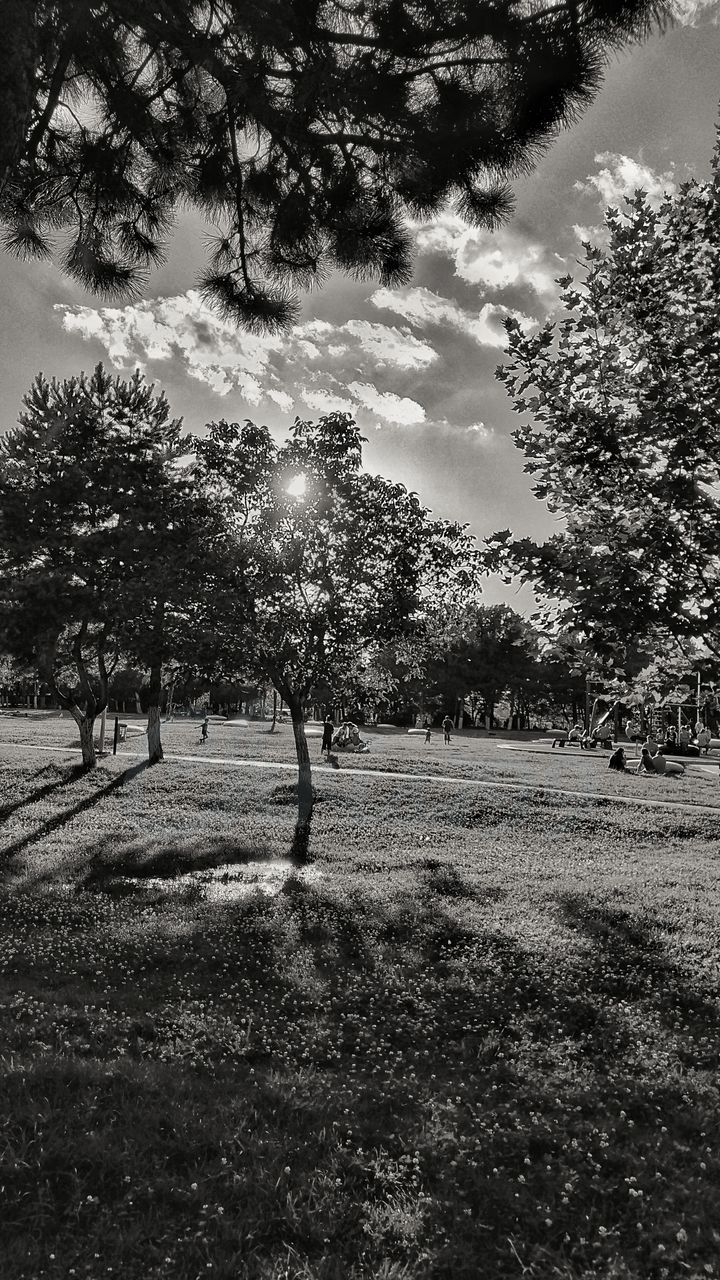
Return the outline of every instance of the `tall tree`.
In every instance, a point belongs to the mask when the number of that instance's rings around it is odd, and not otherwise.
[[[121,648],[147,666],[158,684],[167,601],[177,599],[179,587],[201,562],[196,500],[178,462],[186,446],[177,420],[171,420],[165,396],[155,396],[138,373],[128,382],[111,378],[99,364],[92,375],[49,382],[40,374],[25,399],[18,427],[0,440],[0,621],[3,647],[24,657],[34,657],[42,677],[79,725],[84,764],[95,767],[94,717],[107,705],[108,679]],[[149,736],[151,759],[160,758],[159,737]],[[159,723],[159,691],[151,681],[152,697]],[[70,663],[79,694],[64,680]]]
[[[283,327],[296,313],[291,291],[320,281],[333,268],[395,284],[408,278],[411,255],[402,212],[426,216],[452,196],[465,219],[493,228],[512,208],[507,179],[526,169],[545,144],[595,96],[607,52],[663,23],[669,10],[665,0],[564,0],[540,7],[503,0],[184,0],[156,5],[134,0],[6,0],[0,61],[0,211],[8,227],[6,245],[18,254],[48,255],[60,236],[62,266],[82,284],[111,296],[133,288],[160,254],[178,204],[193,205],[218,228],[201,286],[219,311],[250,327]]]
[[[509,363],[497,371],[526,420],[514,436],[526,459],[526,469],[535,479],[534,492],[560,519],[560,530],[544,543],[514,538],[508,530],[491,539],[489,562],[533,583],[557,625],[582,631],[600,652],[617,652],[662,633],[681,645],[687,639],[700,639],[714,652],[720,652],[720,290],[720,151],[716,150],[709,182],[688,181],[655,208],[643,191],[606,214],[607,243],[602,247],[585,246],[585,275],[577,286],[569,276],[562,281],[565,317],[527,335],[512,321],[509,325]]]
[[[432,519],[412,492],[361,470],[361,435],[349,415],[336,413],[312,423],[296,420],[287,442],[277,447],[265,426],[211,423],[208,437],[196,442],[200,474],[216,491],[218,505],[228,513],[236,538],[243,591],[236,599],[231,622],[244,673],[269,679],[287,704],[291,717],[298,764],[298,815],[293,849],[301,858],[307,855],[313,804],[312,778],[304,724],[305,707],[314,688],[341,685],[363,655],[415,626],[424,608],[472,588],[477,578],[474,544],[460,526]]]
[[[506,605],[485,606],[472,602],[447,619],[442,635],[442,650],[427,667],[427,689],[429,696],[438,695],[446,710],[454,714],[458,700],[470,699],[478,709],[482,706],[486,717],[493,718],[495,704],[512,679],[525,672],[534,654],[535,640],[529,625],[522,617]]]

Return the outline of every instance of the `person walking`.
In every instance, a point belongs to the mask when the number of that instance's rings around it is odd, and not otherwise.
[[[209,718],[206,714],[201,727],[201,740],[200,738],[201,745],[205,745],[208,739],[209,731]]]
[[[329,754],[331,749],[334,730],[334,722],[331,716],[327,716],[323,725],[323,732],[321,750],[321,755]]]
[[[444,744],[450,744],[451,738],[451,732],[453,728],[453,722],[447,714],[442,722],[442,726],[444,735]]]

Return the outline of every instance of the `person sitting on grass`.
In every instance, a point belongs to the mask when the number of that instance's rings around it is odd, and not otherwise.
[[[658,749],[659,744],[652,731],[648,731],[643,747],[647,749],[650,756],[654,756]]]
[[[683,776],[685,771],[683,766],[679,762],[668,760],[664,753],[664,748],[659,748],[653,757],[649,754],[647,747],[643,746],[640,761],[637,766],[636,773],[642,772],[670,776]]]
[[[627,763],[624,748],[619,745],[611,755],[608,761],[608,769],[619,771],[626,771]]]

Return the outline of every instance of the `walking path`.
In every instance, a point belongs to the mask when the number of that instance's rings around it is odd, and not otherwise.
[[[454,786],[464,786],[520,792],[535,792],[585,800],[598,800],[614,803],[698,813],[720,814],[720,806],[687,802],[682,800],[664,799],[575,790],[528,782],[519,783],[431,774],[390,771],[357,767],[346,770],[313,764],[311,771],[335,776],[358,776],[375,779],[382,778],[412,782],[425,781]],[[173,755],[165,753],[165,761],[224,765],[237,768],[252,768],[297,773],[297,764],[200,755]],[[8,744],[0,744],[0,748],[15,754],[21,750],[69,755],[81,755],[80,748]],[[142,752],[118,751],[116,755],[134,759],[144,756]],[[673,785],[660,779],[661,785]]]

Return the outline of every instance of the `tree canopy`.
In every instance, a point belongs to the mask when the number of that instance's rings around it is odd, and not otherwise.
[[[267,428],[252,424],[212,423],[207,437],[196,440],[199,479],[213,493],[235,539],[241,584],[225,626],[234,638],[225,659],[230,662],[235,654],[243,672],[270,679],[287,703],[291,714],[299,767],[298,850],[305,850],[313,804],[303,711],[314,688],[341,685],[364,657],[418,625],[423,610],[464,595],[479,577],[474,542],[459,525],[431,519],[413,492],[362,470],[361,435],[348,414],[333,413],[315,423],[296,420],[285,443],[278,447]]]
[[[138,373],[128,382],[109,376],[100,364],[91,375],[50,382],[40,374],[25,398],[18,427],[0,440],[0,620],[4,644],[11,652],[36,662],[41,675],[79,724],[85,764],[94,765],[93,720],[107,702],[108,680],[120,652],[138,658],[151,671],[151,710],[159,723],[160,668],[190,602],[197,600],[212,561],[213,537],[209,524],[211,514],[187,478],[181,459],[188,446],[164,396],[156,396]],[[159,733],[149,737],[151,759],[160,758]],[[68,668],[81,687],[79,697],[68,680]]]
[[[251,328],[283,328],[295,315],[294,291],[320,282],[331,268],[395,285],[409,278],[411,249],[403,215],[427,216],[451,197],[465,219],[493,228],[512,208],[508,180],[527,170],[548,141],[593,98],[608,50],[645,34],[669,12],[664,0],[564,0],[545,6],[511,0],[189,0],[149,4],[136,0],[6,0],[0,56],[0,214],[7,227],[5,246],[18,255],[48,255],[57,248],[64,269],[84,286],[112,297],[134,289],[160,256],[178,206],[196,207],[215,228],[200,286],[218,311]]]
[[[526,420],[514,435],[539,498],[560,518],[560,529],[545,543],[513,538],[508,530],[491,540],[491,561],[531,582],[544,601],[547,618],[585,634],[599,651],[621,650],[662,632],[679,643],[694,637],[718,652],[720,641],[720,301],[717,284],[720,261],[720,152],[716,150],[709,182],[688,181],[656,207],[642,191],[606,215],[607,243],[601,247],[585,246],[585,278],[577,285],[569,276],[562,281],[565,316],[530,335],[509,323],[509,363],[497,371]]]

